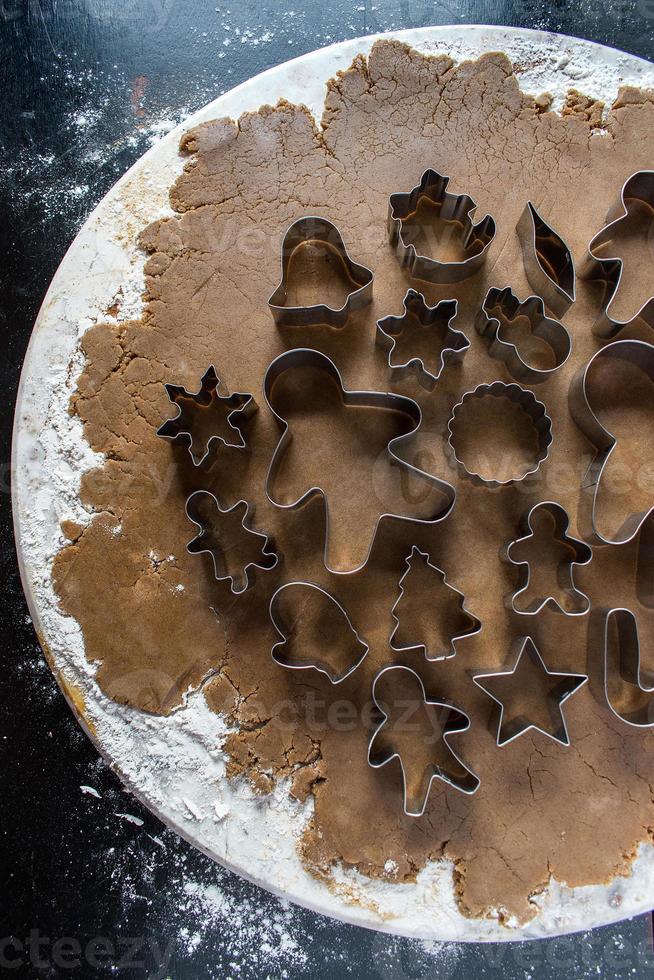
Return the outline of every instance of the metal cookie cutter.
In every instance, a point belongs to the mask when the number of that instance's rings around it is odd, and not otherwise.
[[[267,550],[273,543],[268,536],[252,528],[251,523],[253,508],[247,501],[241,500],[228,509],[223,509],[215,495],[209,491],[199,490],[192,493],[186,501],[186,515],[199,528],[200,533],[187,544],[187,551],[192,554],[209,553],[213,561],[215,576],[218,581],[229,581],[232,593],[239,595],[248,589],[254,581],[256,570],[272,570],[280,560],[277,553]],[[200,512],[202,501],[211,505],[218,514],[220,520],[236,521],[253,545],[259,541],[260,557],[246,564],[240,573],[229,574],[225,555],[225,551],[218,540],[212,525]]]
[[[622,321],[614,319],[611,314],[611,307],[621,284],[624,262],[617,256],[596,254],[611,243],[618,227],[629,216],[629,205],[632,201],[654,213],[654,170],[638,171],[629,178],[622,187],[619,202],[610,209],[606,217],[607,225],[589,242],[586,260],[579,273],[584,279],[603,282],[605,303],[598,319],[592,329],[596,336],[606,339],[614,338],[640,318],[650,327],[654,328],[654,297],[650,298],[630,320]]]
[[[399,580],[399,594],[391,610],[391,614],[395,624],[389,640],[392,649],[398,651],[410,649],[420,649],[428,661],[433,662],[448,659],[456,655],[455,645],[458,640],[474,635],[480,632],[482,624],[465,606],[465,596],[447,581],[445,573],[430,561],[428,553],[421,550],[414,545],[409,555],[405,560],[407,567]],[[400,627],[400,621],[396,611],[405,593],[404,583],[411,571],[411,561],[416,556],[420,556],[431,570],[439,577],[443,585],[457,597],[459,610],[468,623],[467,627],[450,638],[450,644],[448,652],[443,656],[430,656],[426,643],[396,645],[393,641]]]
[[[405,380],[413,376],[425,390],[432,392],[446,364],[460,362],[471,345],[465,334],[451,327],[451,323],[457,315],[457,300],[443,300],[432,308],[427,304],[424,295],[410,288],[403,299],[404,312],[402,316],[389,316],[377,321],[376,344],[388,352],[388,363],[391,381],[395,382]],[[412,319],[417,320],[420,328],[433,334],[443,345],[437,349],[439,368],[434,372],[428,371],[422,358],[414,357],[400,363],[395,362],[393,357],[396,346],[407,322]]]
[[[553,440],[551,419],[547,414],[544,404],[537,400],[533,393],[529,390],[521,388],[518,384],[507,384],[497,381],[490,384],[482,384],[464,394],[459,402],[454,405],[447,427],[448,437],[445,447],[462,475],[477,485],[493,489],[521,482],[536,472],[549,455],[549,448]],[[484,477],[469,469],[458,455],[453,442],[453,430],[457,414],[465,403],[471,399],[478,399],[486,397],[504,397],[521,407],[532,422],[538,437],[538,449],[535,464],[520,476],[502,480]]]
[[[571,338],[566,328],[559,321],[546,316],[543,300],[538,296],[530,296],[522,302],[515,296],[510,287],[499,289],[494,287],[489,289],[475,322],[477,332],[489,340],[489,351],[492,356],[504,362],[512,378],[524,384],[539,384],[547,380],[566,363],[571,351]],[[538,368],[529,363],[520,353],[516,345],[502,338],[503,325],[497,317],[491,316],[491,311],[498,309],[508,322],[523,316],[529,320],[532,334],[544,342],[551,349],[555,363],[549,368]]]
[[[446,191],[450,178],[429,169],[423,173],[420,183],[409,193],[395,193],[390,196],[387,226],[389,239],[394,248],[401,266],[407,267],[412,277],[438,284],[461,282],[471,276],[480,269],[487,257],[488,249],[494,238],[496,228],[494,219],[489,214],[476,224],[471,220],[477,205],[467,194],[456,195]],[[443,261],[417,253],[415,245],[406,239],[404,223],[415,215],[423,199],[439,207],[441,220],[455,222],[460,225],[459,244],[468,255],[463,261]]]
[[[167,383],[164,386],[171,402],[179,409],[175,417],[164,422],[157,431],[157,435],[172,441],[186,444],[194,466],[205,467],[212,458],[212,449],[215,442],[239,449],[247,447],[240,425],[259,410],[252,394],[245,393],[220,394],[221,382],[211,364],[201,379],[201,386],[197,393],[188,392],[184,387]],[[185,408],[188,403],[192,403],[205,412],[218,405],[228,409],[226,421],[235,434],[235,441],[231,442],[221,435],[211,436],[203,446],[200,454],[194,449],[193,420],[188,418]]]
[[[519,569],[519,581],[516,590],[510,595],[507,604],[512,611],[518,614],[534,616],[549,604],[565,615],[570,616],[584,615],[589,611],[591,603],[588,597],[574,585],[574,567],[588,564],[592,559],[592,550],[587,544],[568,535],[569,519],[567,512],[560,504],[550,501],[543,501],[532,507],[521,519],[521,530],[523,536],[511,542],[506,549],[504,556],[508,562]],[[534,517],[541,511],[549,512],[555,522],[554,536],[571,557],[558,563],[557,576],[560,588],[568,596],[571,606],[577,604],[580,608],[563,608],[555,596],[539,596],[526,608],[518,608],[515,601],[529,589],[531,574],[531,563],[527,560],[516,560],[512,555],[520,545],[534,538]]]
[[[353,261],[348,252],[338,228],[328,219],[317,216],[305,216],[294,222],[285,233],[281,248],[281,281],[268,300],[270,309],[276,324],[281,327],[309,326],[319,324],[326,324],[333,327],[343,327],[351,313],[362,308],[372,301],[373,275],[370,269]],[[352,287],[343,305],[336,309],[323,304],[308,306],[284,306],[288,293],[288,276],[294,253],[303,245],[316,243],[324,245],[339,258]]]
[[[368,763],[373,768],[381,768],[397,757],[399,761],[402,774],[404,794],[404,812],[406,816],[419,817],[424,813],[433,781],[439,779],[460,792],[471,796],[479,788],[480,780],[465,764],[448,742],[452,735],[467,731],[470,727],[470,718],[465,712],[449,702],[427,699],[423,682],[418,673],[411,668],[401,665],[388,665],[380,670],[375,677],[372,686],[372,699],[383,718],[370,739],[368,750]],[[412,675],[421,687],[423,704],[437,709],[443,723],[442,739],[452,756],[453,762],[459,771],[454,773],[434,764],[429,779],[421,806],[417,809],[411,809],[407,795],[407,783],[405,767],[401,754],[390,746],[379,757],[375,757],[375,742],[391,717],[384,708],[383,703],[377,698],[376,687],[382,676],[389,672],[402,672]],[[403,701],[403,710],[406,714],[407,702]]]
[[[324,371],[338,387],[345,405],[374,407],[402,412],[410,418],[413,424],[410,432],[392,438],[387,447],[390,464],[399,466],[422,480],[430,487],[438,491],[445,499],[443,504],[429,519],[407,518],[400,514],[383,513],[377,520],[366,558],[360,568],[366,564],[379,526],[385,518],[408,520],[418,524],[434,524],[446,518],[453,508],[456,494],[452,485],[418,468],[400,457],[397,452],[403,443],[407,442],[419,428],[422,420],[422,412],[417,402],[410,398],[392,393],[361,391],[352,391],[345,388],[339,371],[331,359],[317,350],[306,348],[296,348],[280,355],[269,365],[264,377],[263,387],[265,399],[282,432],[280,439],[275,449],[266,477],[265,490],[268,500],[275,506],[282,509],[297,509],[319,494],[325,501],[326,525],[324,561],[327,570],[336,574],[346,574],[328,567],[327,554],[329,535],[329,512],[324,491],[320,486],[313,486],[297,499],[286,503],[281,503],[272,497],[270,489],[292,437],[287,422],[273,407],[273,390],[276,383],[285,372],[291,369],[308,367]]]
[[[514,740],[532,728],[544,735],[567,747],[570,743],[566,722],[562,710],[563,703],[582,686],[588,681],[588,675],[551,671],[547,668],[532,638],[528,636],[517,640],[515,646],[518,651],[517,658],[512,669],[508,671],[479,674],[473,677],[474,683],[490,697],[500,709],[497,729],[496,744],[500,747]],[[552,685],[548,691],[546,697],[553,724],[552,732],[532,722],[522,714],[504,721],[505,705],[502,695],[503,679],[513,677],[519,670],[523,656],[529,657],[533,665],[547,677],[552,679]]]
[[[654,672],[642,669],[638,624],[635,615],[627,608],[614,608],[609,610],[597,610],[592,632],[589,636],[589,645],[600,647],[598,651],[594,650],[589,651],[594,658],[600,652],[602,662],[603,694],[607,704],[612,713],[625,724],[638,728],[654,727]],[[628,707],[619,708],[615,703],[610,684],[611,633],[614,625],[617,639],[617,657],[613,662],[620,680],[630,693],[641,695]]]
[[[576,292],[575,271],[574,262],[571,251],[563,239],[545,223],[530,200],[526,205],[516,227],[522,250],[525,273],[530,286],[534,291],[557,316],[561,317],[575,300]]]
[[[629,363],[641,370],[654,383],[654,346],[645,342],[636,340],[623,340],[614,342],[599,350],[577,374],[572,380],[569,391],[569,408],[574,421],[597,451],[583,479],[578,521],[583,536],[596,544],[625,544],[632,540],[652,512],[652,508],[628,516],[615,538],[604,537],[597,529],[596,513],[598,493],[603,471],[617,442],[616,438],[604,428],[591,407],[587,392],[588,375],[594,363],[603,358]]]
[[[358,668],[368,654],[369,646],[361,637],[353,625],[346,610],[331,593],[313,583],[305,581],[294,581],[282,585],[272,596],[269,607],[270,620],[281,638],[271,649],[271,656],[276,663],[285,668],[296,670],[314,669],[326,675],[332,685],[340,684]],[[299,617],[293,622],[288,622],[279,607],[281,596],[289,590],[311,590],[321,597],[328,606],[339,613],[352,638],[353,647],[356,651],[356,657],[346,670],[336,674],[331,664],[326,660],[314,659],[293,660],[284,649],[294,635]]]

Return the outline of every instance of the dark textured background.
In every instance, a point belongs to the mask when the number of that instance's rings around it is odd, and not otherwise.
[[[1,425],[3,474],[1,559],[4,591],[2,669],[0,673],[0,973],[14,965],[13,975],[78,976],[264,977],[353,976],[360,978],[567,977],[654,977],[650,916],[568,939],[512,946],[444,946],[427,949],[421,944],[377,935],[291,908],[217,867],[171,833],[127,794],[76,725],[43,660],[28,617],[15,564],[8,494],[11,417],[22,359],[39,305],[65,250],[93,206],[157,136],[192,111],[259,71],[328,43],[374,32],[433,24],[486,23],[533,27],[577,35],[650,57],[654,52],[654,0],[518,2],[394,0],[287,0],[275,3],[209,0],[0,0],[1,163],[0,168],[0,323],[3,334],[1,370],[6,412]],[[137,937],[140,948],[128,955],[127,940]],[[123,819],[121,812],[141,818],[143,827]],[[99,798],[80,791],[81,784],[96,788]],[[97,939],[95,963],[87,943]]]

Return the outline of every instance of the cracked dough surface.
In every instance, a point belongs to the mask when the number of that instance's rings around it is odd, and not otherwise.
[[[549,459],[527,485],[489,492],[465,482],[448,466],[442,435],[452,406],[471,386],[509,377],[473,330],[474,317],[489,286],[511,285],[521,298],[529,294],[514,226],[528,198],[569,244],[578,262],[628,175],[652,164],[654,106],[648,93],[624,90],[597,133],[600,107],[576,94],[562,117],[542,110],[544,103],[522,93],[507,57],[496,53],[456,66],[446,57],[425,57],[397,42],[383,41],[328,85],[322,131],[304,108],[284,103],[233,120],[217,120],[188,133],[181,143],[189,163],[170,192],[175,215],[145,228],[147,303],[141,322],[106,321],[83,335],[86,362],[71,409],[82,418],[87,439],[107,460],[83,479],[82,498],[97,514],[86,528],[66,527],[71,543],[56,556],[53,578],[63,607],[82,626],[87,658],[98,663],[97,681],[108,696],[152,713],[169,713],[181,704],[185,692],[202,684],[209,706],[234,718],[239,730],[227,741],[232,774],[246,774],[264,795],[278,775],[292,774],[294,794],[315,796],[315,815],[302,843],[305,864],[321,877],[338,860],[378,876],[409,879],[431,858],[446,856],[454,861],[458,900],[465,915],[483,915],[491,909],[526,920],[536,911],[528,898],[553,876],[572,885],[600,882],[626,871],[637,844],[652,837],[653,734],[622,725],[602,702],[597,675],[564,706],[572,744],[568,750],[532,731],[500,751],[489,726],[490,703],[469,674],[504,669],[514,639],[529,631],[551,670],[587,671],[587,616],[569,620],[548,609],[526,625],[503,604],[515,584],[515,571],[500,561],[500,548],[515,538],[520,515],[540,499],[555,499],[567,508],[575,534],[579,487],[592,450],[567,414],[569,380],[599,346],[590,331],[601,297],[581,281],[578,300],[563,320],[573,336],[573,354],[563,369],[536,390],[553,419],[555,442]],[[348,577],[328,573],[322,563],[326,516],[320,498],[298,511],[281,511],[266,500],[263,481],[280,433],[261,396],[263,373],[274,356],[294,346],[315,346],[334,359],[349,389],[389,390],[387,358],[374,344],[375,320],[400,311],[407,286],[417,285],[429,301],[458,298],[457,327],[473,345],[460,366],[447,367],[431,395],[409,380],[393,387],[421,404],[420,465],[457,487],[456,507],[445,522],[431,526],[383,521],[366,568]],[[399,765],[373,771],[366,763],[371,679],[381,666],[395,661],[418,669],[428,695],[454,701],[472,717],[472,729],[451,741],[482,782],[471,798],[435,783],[423,818],[403,816]],[[499,225],[485,271],[467,282],[445,287],[409,283],[386,242],[387,195],[412,189],[428,166],[451,175],[451,191],[468,193]],[[339,332],[323,327],[276,329],[266,302],[279,277],[279,244],[289,223],[312,212],[335,221],[353,258],[375,272],[374,300]],[[268,616],[268,600],[280,583],[308,578],[333,592],[371,647],[364,663],[337,689],[316,671],[284,671],[269,656],[276,635]],[[482,623],[481,633],[459,640],[455,657],[431,664],[413,650],[396,655],[388,646],[398,582],[413,544],[428,552]],[[273,536],[284,560],[240,598],[213,579],[211,559],[185,553],[194,530],[184,513],[186,495],[199,488],[212,489],[226,506],[245,496],[256,505],[255,526]],[[155,436],[156,429],[172,412],[162,384],[168,380],[194,391],[210,362],[231,391],[252,392],[261,409],[246,428],[251,453],[223,450],[210,473],[194,472],[185,450]],[[648,650],[654,613],[636,602],[635,545],[600,550],[575,579],[596,605],[626,605],[638,613],[643,649]],[[351,560],[366,551],[377,503],[373,484],[369,514],[350,511],[347,493],[330,495],[335,551]],[[605,422],[623,423],[623,463],[647,449],[633,418],[652,428],[645,401],[633,399],[627,424],[618,391],[606,404]],[[605,493],[607,523],[641,504],[632,486],[620,494]],[[310,452],[293,456],[293,483],[309,479],[313,461]],[[357,706],[355,724],[332,724],[343,699]],[[338,440],[322,450],[339,463]],[[335,435],[328,427],[316,431],[316,442]]]

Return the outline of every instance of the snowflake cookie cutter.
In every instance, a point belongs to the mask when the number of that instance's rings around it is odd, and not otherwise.
[[[471,345],[465,333],[450,327],[457,314],[458,300],[443,300],[433,307],[429,306],[422,294],[410,288],[403,299],[404,314],[400,316],[389,315],[377,321],[376,330],[376,344],[388,353],[388,365],[392,382],[404,381],[412,377],[427,391],[433,390],[447,364],[460,362]],[[403,330],[403,324],[411,317],[417,320],[421,328],[428,330],[435,328],[441,332],[444,345],[439,352],[439,368],[433,372],[427,369],[422,357],[412,357],[401,363],[396,363],[393,358],[398,338]]]
[[[532,203],[528,201],[518,221],[516,228],[522,251],[526,277],[532,290],[557,317],[563,316],[576,297],[576,282],[574,261],[571,250],[566,243],[542,218]]]
[[[323,560],[326,570],[335,574],[350,574],[361,570],[369,559],[380,524],[387,519],[405,520],[424,525],[432,525],[445,519],[453,509],[457,493],[452,485],[406,461],[397,452],[418,430],[422,421],[422,412],[417,402],[406,396],[386,392],[349,390],[345,388],[340,372],[332,360],[324,354],[312,348],[295,348],[281,354],[271,362],[266,371],[263,384],[264,398],[281,431],[281,435],[273,454],[265,480],[265,496],[274,507],[286,510],[299,509],[316,496],[321,496],[325,502],[326,526]],[[397,513],[384,513],[377,518],[365,560],[359,567],[345,572],[330,568],[328,561],[328,550],[330,517],[326,493],[320,486],[314,485],[294,500],[284,503],[277,500],[272,496],[270,488],[275,479],[285,452],[292,439],[288,422],[273,407],[273,389],[276,383],[285,372],[300,367],[322,370],[338,386],[345,404],[352,406],[363,405],[404,412],[412,422],[411,430],[390,440],[387,449],[390,465],[399,466],[437,491],[444,501],[429,518],[408,517]]]
[[[188,391],[185,387],[168,383],[163,384],[170,400],[177,408],[177,416],[167,420],[159,427],[156,434],[173,442],[178,442],[186,445],[193,464],[197,468],[206,468],[209,463],[213,461],[213,448],[215,443],[222,444],[231,448],[243,449],[247,448],[241,427],[242,423],[258,411],[258,406],[252,395],[247,393],[220,394],[222,385],[213,365],[210,365],[203,376],[199,390],[194,393]],[[207,441],[201,454],[194,452],[194,439],[192,427],[185,419],[183,406],[184,402],[192,402],[204,410],[209,410],[213,404],[221,404],[229,409],[226,419],[228,426],[234,431],[237,442],[228,442],[222,435],[213,435]]]
[[[491,287],[488,291],[474,323],[478,333],[489,341],[489,352],[491,356],[504,362],[513,379],[524,384],[536,385],[546,381],[565,364],[570,355],[572,346],[570,334],[560,321],[546,316],[544,303],[540,296],[533,295],[521,302],[509,286],[502,289]],[[532,335],[543,341],[552,351],[555,363],[549,368],[538,368],[529,363],[522,355],[515,344],[503,339],[503,325],[499,318],[492,316],[490,311],[498,309],[508,322],[524,315],[529,320]]]
[[[355,261],[350,257],[339,229],[328,219],[318,216],[305,216],[294,222],[287,230],[283,238],[281,248],[281,280],[267,302],[278,327],[299,327],[323,324],[337,328],[343,327],[351,313],[361,309],[371,302],[374,276],[371,270]],[[304,245],[316,243],[321,244],[337,255],[352,287],[341,307],[333,308],[323,304],[304,306],[284,306],[288,293],[288,276],[292,259],[298,248]]]
[[[654,297],[649,298],[630,320],[617,320],[611,314],[611,307],[620,287],[623,278],[624,262],[620,257],[597,254],[610,243],[617,228],[629,214],[628,203],[633,201],[654,213],[654,170],[643,170],[632,174],[625,182],[621,189],[619,202],[610,208],[606,216],[606,224],[588,245],[586,259],[579,273],[586,280],[602,282],[604,289],[604,302],[598,318],[593,327],[593,333],[603,339],[613,339],[641,318],[650,328],[654,328]]]
[[[500,381],[496,381],[491,384],[480,384],[474,389],[465,392],[453,408],[447,426],[447,438],[445,448],[461,475],[476,485],[492,489],[521,483],[538,471],[541,465],[549,457],[549,450],[553,440],[551,420],[543,403],[537,400],[533,393],[515,383],[509,384]],[[535,463],[522,475],[501,480],[484,476],[468,468],[458,454],[454,442],[454,427],[457,415],[463,406],[472,399],[480,399],[485,397],[506,398],[521,408],[530,419],[537,434],[538,443]]]
[[[472,218],[477,206],[468,194],[454,194],[447,191],[450,178],[428,168],[423,174],[419,184],[408,193],[395,193],[390,195],[387,228],[390,243],[394,248],[400,265],[407,268],[413,278],[439,284],[460,282],[475,274],[486,261],[488,250],[495,237],[496,226],[493,217],[488,214],[475,225]],[[469,254],[463,261],[443,261],[418,253],[414,244],[406,240],[404,223],[415,215],[423,199],[439,207],[441,220],[457,223],[460,227],[460,247]]]
[[[429,560],[429,554],[423,551],[414,545],[405,560],[407,567],[398,581],[399,594],[391,610],[391,614],[395,624],[390,636],[389,642],[392,649],[397,652],[409,650],[422,650],[425,659],[430,662],[435,662],[453,658],[456,654],[456,642],[466,637],[477,635],[481,630],[482,622],[465,607],[465,595],[457,589],[447,580],[445,572]],[[429,656],[426,642],[397,645],[393,642],[400,627],[400,621],[395,612],[405,593],[404,584],[411,570],[411,559],[415,556],[419,556],[425,560],[427,566],[441,578],[442,583],[457,599],[459,610],[463,618],[468,620],[468,627],[458,632],[449,638],[449,651],[443,656]]]
[[[588,682],[588,675],[568,672],[558,672],[549,670],[532,638],[525,636],[516,640],[514,646],[517,656],[512,669],[473,675],[473,681],[494,703],[498,717],[496,735],[496,746],[501,747],[513,741],[531,729],[537,731],[564,746],[570,746],[570,739],[562,705],[580,688]],[[556,712],[556,729],[552,732],[531,721],[524,714],[504,722],[505,702],[493,692],[494,682],[500,679],[513,676],[519,668],[524,656],[528,656],[537,667],[549,678],[559,679],[545,697],[553,720]]]
[[[433,782],[439,780],[466,795],[473,795],[479,787],[481,781],[449,744],[450,737],[468,730],[471,724],[470,717],[464,711],[448,701],[427,698],[424,684],[419,674],[412,668],[402,665],[390,665],[384,667],[376,674],[372,686],[372,701],[383,717],[373,733],[368,744],[368,763],[373,768],[381,768],[397,757],[401,769],[403,785],[403,807],[405,815],[411,817],[421,817],[425,811]],[[421,806],[417,809],[411,809],[409,805],[407,780],[405,766],[401,753],[391,746],[378,758],[374,757],[375,743],[389,720],[390,714],[385,708],[389,707],[377,696],[377,686],[382,677],[392,672],[402,672],[413,677],[417,681],[422,693],[422,704],[440,710],[444,718],[441,738],[456,763],[462,771],[457,775],[447,771],[442,767],[434,765]],[[410,706],[403,700],[403,710]]]
[[[272,659],[284,668],[298,671],[312,669],[326,675],[331,684],[335,686],[341,683],[356,671],[368,654],[369,646],[355,628],[346,609],[331,593],[317,584],[307,581],[295,580],[282,585],[272,595],[269,606],[270,619],[280,638],[271,648]],[[346,670],[336,673],[328,661],[315,658],[298,661],[284,655],[284,649],[289,643],[297,625],[297,621],[290,623],[280,608],[280,599],[291,589],[304,589],[314,591],[324,601],[337,610],[351,635],[353,646],[357,648],[357,656]]]
[[[618,440],[604,427],[591,407],[587,391],[588,377],[593,366],[601,359],[610,359],[631,364],[643,372],[654,383],[654,345],[638,340],[619,340],[607,345],[596,352],[572,380],[569,391],[569,404],[570,412],[576,424],[596,450],[596,454],[589,466],[582,483],[582,491],[578,514],[578,521],[583,537],[595,544],[603,545],[607,544],[616,545],[629,543],[635,537],[654,510],[653,508],[630,514],[614,537],[606,537],[597,529],[597,499],[603,472]]]
[[[568,535],[570,521],[566,510],[558,503],[551,501],[542,501],[530,508],[523,516],[520,523],[521,537],[515,539],[506,547],[503,556],[507,562],[519,570],[518,584],[507,600],[507,605],[515,614],[533,616],[540,613],[546,606],[550,605],[566,616],[579,616],[588,613],[591,606],[590,599],[574,585],[574,569],[578,566],[586,566],[592,559],[593,553],[589,545]],[[541,596],[536,599],[526,608],[519,608],[517,604],[519,597],[528,591],[531,581],[531,563],[526,560],[517,560],[511,557],[511,551],[534,536],[534,517],[542,510],[550,514],[554,521],[554,535],[556,540],[569,549],[572,556],[569,561],[561,562],[557,570],[557,577],[561,590],[574,602],[580,603],[581,607],[577,609],[564,609],[555,596]],[[565,572],[560,566],[565,565]]]
[[[279,561],[279,554],[268,549],[274,547],[273,540],[265,534],[252,528],[251,523],[254,511],[253,506],[244,500],[240,500],[231,507],[223,510],[216,495],[207,490],[196,490],[188,497],[186,503],[186,512],[188,519],[199,528],[200,533],[187,544],[187,551],[191,554],[209,553],[212,559],[216,581],[229,581],[231,592],[235,595],[239,595],[246,591],[254,582],[257,570],[266,571],[274,569]],[[248,561],[240,573],[233,574],[229,573],[225,555],[225,550],[218,541],[212,544],[212,525],[200,511],[202,502],[210,504],[220,516],[220,519],[235,517],[240,520],[240,526],[253,543],[259,542],[260,557],[256,560]]]

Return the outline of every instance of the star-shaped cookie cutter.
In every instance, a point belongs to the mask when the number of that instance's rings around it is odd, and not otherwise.
[[[368,763],[373,768],[381,768],[397,758],[400,764],[402,774],[405,816],[419,817],[424,814],[434,780],[438,779],[465,795],[473,795],[479,787],[480,780],[449,744],[450,736],[468,731],[471,724],[469,716],[461,709],[447,701],[428,699],[422,679],[416,671],[406,665],[390,665],[384,667],[375,675],[372,687],[372,699],[383,718],[373,733],[368,746]],[[381,678],[389,672],[404,672],[413,676],[417,681],[422,692],[423,703],[441,710],[446,716],[441,737],[456,763],[464,770],[466,775],[458,778],[440,767],[433,765],[434,771],[430,777],[421,808],[417,810],[411,810],[408,805],[406,771],[401,754],[389,746],[387,753],[377,760],[373,761],[374,743],[391,716],[384,709],[384,703],[377,698],[376,688]]]
[[[521,302],[509,286],[502,289],[492,287],[488,291],[475,321],[475,328],[480,335],[488,339],[490,355],[504,362],[510,374],[515,380],[524,384],[535,385],[546,381],[565,364],[569,357],[572,345],[570,335],[562,323],[546,315],[543,300],[538,296],[533,295]],[[515,344],[503,338],[503,325],[499,319],[491,315],[489,311],[499,309],[508,322],[524,315],[529,320],[532,334],[544,342],[552,351],[555,363],[549,368],[537,368],[530,364],[520,353]]]
[[[241,429],[240,424],[257,412],[258,407],[252,395],[247,393],[220,394],[221,382],[216,373],[214,366],[210,365],[201,379],[200,389],[194,393],[188,391],[185,387],[168,383],[164,384],[169,399],[177,408],[177,415],[163,423],[157,431],[157,435],[175,442],[186,444],[194,466],[203,469],[213,457],[213,445],[217,442],[229,447],[241,449],[246,448],[246,442]],[[214,403],[222,403],[229,411],[226,421],[237,437],[237,441],[229,442],[221,435],[210,436],[200,456],[193,451],[193,432],[184,418],[184,411],[182,403],[191,400],[206,410]]]
[[[447,364],[460,362],[470,346],[470,342],[464,333],[450,327],[457,314],[458,300],[443,300],[433,307],[429,306],[422,294],[410,288],[403,299],[404,314],[400,316],[389,315],[377,321],[376,344],[388,353],[388,363],[391,381],[396,382],[406,380],[413,376],[425,390],[432,391]],[[421,357],[412,357],[401,363],[395,362],[393,358],[398,338],[402,332],[405,322],[413,316],[423,329],[438,329],[442,335],[443,345],[439,353],[439,368],[434,372],[429,371]]]
[[[415,434],[421,425],[422,413],[419,404],[407,396],[375,391],[353,391],[345,388],[340,372],[332,360],[324,354],[314,349],[306,348],[295,348],[279,355],[268,367],[264,376],[263,389],[266,402],[282,433],[273,454],[265,482],[265,493],[271,504],[280,509],[298,509],[315,496],[321,496],[325,502],[326,528],[323,561],[326,569],[335,574],[350,574],[361,570],[368,561],[379,526],[384,519],[392,518],[430,525],[444,520],[450,513],[455,503],[456,493],[452,485],[424,471],[398,456],[398,449]],[[445,499],[444,503],[430,518],[410,518],[400,514],[384,513],[377,519],[365,560],[359,567],[345,572],[330,568],[328,562],[329,525],[330,519],[326,493],[320,486],[313,486],[295,500],[282,504],[271,495],[270,489],[292,437],[287,421],[272,406],[272,393],[275,383],[287,370],[308,367],[324,371],[338,386],[345,405],[375,407],[402,412],[412,420],[413,426],[411,430],[390,440],[387,447],[390,464],[400,466],[439,492]]]
[[[568,535],[570,521],[566,510],[558,503],[551,501],[543,501],[530,508],[521,521],[522,536],[510,542],[504,553],[505,560],[519,569],[519,580],[517,588],[510,595],[508,602],[509,608],[517,614],[535,616],[549,604],[566,616],[585,615],[590,609],[590,599],[574,585],[574,569],[578,566],[586,566],[592,559],[592,550],[589,545]],[[583,604],[582,608],[572,610],[563,608],[555,596],[538,597],[527,609],[518,608],[515,601],[529,589],[531,578],[531,565],[529,561],[517,561],[511,557],[511,550],[534,536],[534,516],[540,511],[548,511],[554,519],[556,539],[562,544],[570,548],[574,558],[564,563],[567,570],[564,575],[559,567],[558,576],[561,589],[573,600],[580,600]]]
[[[626,544],[634,538],[654,509],[652,508],[629,515],[615,537],[606,537],[597,530],[596,514],[598,493],[604,469],[617,443],[617,439],[604,427],[591,407],[587,392],[588,374],[599,359],[607,358],[632,364],[643,372],[654,383],[654,345],[638,340],[621,340],[614,342],[599,350],[573,378],[569,391],[569,408],[574,421],[595,448],[596,454],[583,479],[581,498],[578,513],[578,521],[583,537],[597,544]]]
[[[620,287],[623,275],[624,261],[617,256],[610,256],[597,254],[599,250],[611,242],[616,230],[629,214],[628,201],[636,201],[654,212],[654,170],[643,170],[632,174],[626,181],[621,190],[619,202],[608,210],[605,227],[589,242],[586,259],[579,273],[585,279],[604,283],[604,305],[593,327],[593,334],[604,339],[612,339],[641,318],[649,327],[654,328],[654,296],[647,300],[636,314],[629,320],[617,320],[611,314],[611,307]]]
[[[475,225],[471,219],[477,207],[474,201],[468,194],[454,194],[447,191],[450,178],[428,168],[423,174],[419,184],[408,193],[395,193],[390,196],[387,226],[389,241],[394,248],[400,265],[407,268],[411,277],[440,284],[461,282],[478,271],[486,260],[489,247],[494,239],[496,228],[494,219],[488,214]],[[460,244],[463,250],[471,253],[463,261],[443,261],[419,254],[414,244],[405,240],[404,223],[416,213],[423,198],[440,208],[440,220],[455,222],[460,225]]]
[[[522,250],[525,273],[530,286],[534,292],[555,315],[561,317],[575,300],[576,294],[576,283],[574,262],[571,250],[566,243],[542,218],[531,201],[528,201],[517,224],[516,229]]]
[[[562,705],[582,686],[588,681],[588,674],[549,671],[532,638],[527,636],[516,641],[515,646],[518,651],[514,666],[510,670],[475,675],[472,679],[479,688],[499,706],[499,717],[497,729],[496,742],[498,747],[508,744],[532,728],[566,747],[570,744],[569,736]],[[525,655],[530,657],[533,663],[548,677],[559,680],[555,687],[548,691],[547,698],[551,713],[557,713],[559,723],[554,734],[532,722],[527,718],[520,716],[505,723],[504,719],[505,707],[504,702],[492,692],[493,681],[513,676],[519,668],[522,659]],[[484,685],[484,681],[492,683]]]
[[[348,252],[340,232],[332,222],[320,216],[305,216],[294,222],[286,231],[281,246],[281,280],[267,302],[276,324],[281,327],[292,327],[324,324],[337,328],[343,327],[351,313],[362,308],[371,302],[374,276],[370,269],[353,261]],[[325,246],[337,255],[341,262],[352,287],[341,307],[333,308],[323,304],[307,306],[284,306],[288,293],[288,275],[292,259],[298,248],[311,243],[318,243]]]

